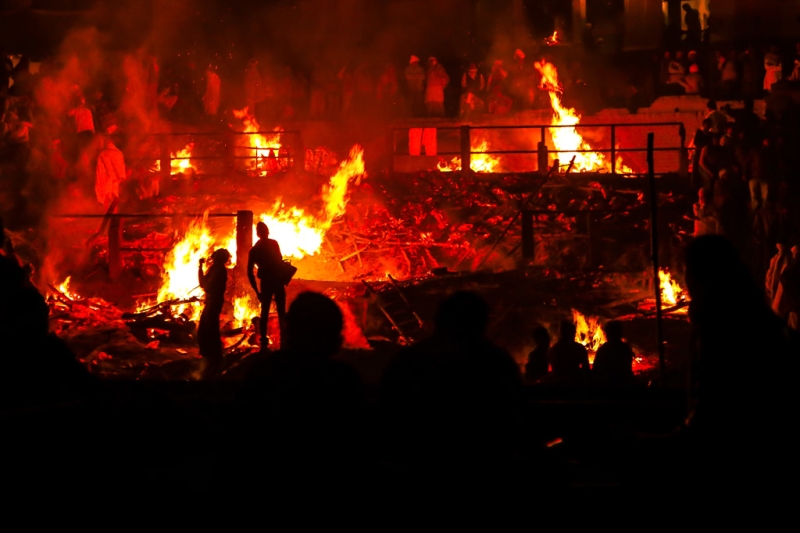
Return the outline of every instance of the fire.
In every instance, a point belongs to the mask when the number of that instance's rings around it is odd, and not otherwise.
[[[545,38],[545,44],[549,46],[560,44],[559,38],[558,36],[558,32],[556,29],[552,35]]]
[[[56,286],[56,289],[62,294],[72,300],[76,300],[81,298],[75,293],[71,292],[69,287],[71,279],[71,276],[67,276],[67,277],[61,284]]]
[[[204,219],[190,224],[183,238],[167,255],[165,262],[165,276],[158,294],[158,302],[162,302],[175,299],[189,299],[198,287],[198,263],[201,258],[207,258],[210,254],[215,241]],[[177,309],[178,314],[185,313],[193,320],[199,320],[200,307],[189,304],[183,304]]]
[[[559,152],[557,156],[562,161],[568,161],[575,157],[575,163],[572,169],[578,172],[587,172],[603,170],[610,172],[612,170],[611,165],[601,153],[591,151],[591,146],[586,143],[574,127],[549,128],[553,144]],[[574,110],[562,106],[561,101],[563,89],[558,80],[557,69],[552,63],[543,60],[534,64],[542,76],[541,88],[548,91],[553,112],[552,125],[557,126],[574,126],[579,124],[581,117]],[[618,156],[614,169],[619,173],[633,173],[632,169],[622,164],[621,160]],[[586,150],[581,152],[577,150]]]
[[[260,131],[260,126],[256,119],[250,112],[249,108],[246,107],[241,110],[234,110],[233,113],[236,118],[242,119],[245,133],[251,133],[247,136],[249,144],[249,148],[248,155],[252,156],[253,160],[248,162],[248,170],[259,176],[266,176],[269,172],[273,172],[280,169],[281,165],[278,158],[280,154],[281,145],[281,134],[277,133],[265,136],[255,133]],[[278,132],[282,129],[276,126],[275,131]]]
[[[472,152],[470,160],[470,167],[473,172],[480,173],[488,173],[495,172],[499,162],[499,158],[490,154],[482,153],[488,151],[488,142],[484,140],[480,143],[471,147]],[[460,171],[462,163],[460,156],[456,156],[449,162],[442,160],[437,164],[437,169],[442,172]]]
[[[243,296],[234,298],[233,303],[233,314],[235,321],[235,325],[238,327],[246,327],[250,322],[254,316],[261,316],[260,303],[248,293]]]
[[[197,171],[190,158],[195,145],[190,143],[182,150],[170,154],[171,160],[171,174],[186,173],[187,170]]]
[[[258,218],[270,228],[270,237],[279,242],[283,256],[298,259],[316,254],[320,251],[324,237],[336,219],[344,214],[350,197],[349,184],[366,176],[362,147],[356,144],[351,150],[349,158],[341,163],[339,169],[322,191],[322,196],[325,204],[320,215],[316,217],[297,207],[286,208],[279,200],[268,213],[261,214]],[[164,266],[165,276],[158,294],[158,302],[176,299],[186,299],[199,294],[195,292],[198,287],[198,259],[208,257],[215,248],[225,247],[234,259],[237,253],[234,224],[230,233],[214,237],[207,225],[205,218],[192,223],[182,238],[167,255]],[[234,318],[242,325],[251,317],[260,313],[259,304],[246,296],[234,299]],[[199,319],[200,306],[185,303],[179,307],[178,313],[185,313],[193,320]],[[253,227],[253,240],[257,239]],[[140,311],[146,304],[139,304]]]
[[[663,304],[671,307],[686,299],[683,293],[683,290],[677,282],[673,280],[670,274],[663,270],[659,269],[659,276],[661,297]]]
[[[601,326],[599,319],[596,317],[591,317],[587,318],[577,310],[572,309],[573,321],[576,326],[576,332],[575,341],[586,347],[588,353],[590,364],[593,364],[596,353],[600,346],[606,342],[606,338]]]

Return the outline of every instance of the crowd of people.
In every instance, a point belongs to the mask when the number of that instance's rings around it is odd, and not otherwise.
[[[713,96],[716,100],[759,99],[782,87],[793,88],[800,86],[800,43],[796,43],[794,50],[788,53],[777,46],[765,46],[761,48],[752,45],[739,49],[731,48],[715,49],[712,54],[708,49],[703,48],[688,50],[681,49],[664,52],[659,68],[660,95],[686,95]],[[791,64],[787,58],[792,58]]]
[[[800,196],[800,185],[796,177],[798,132],[796,117],[791,111],[780,115],[769,113],[763,121],[753,110],[753,100],[747,98],[742,109],[720,108],[714,100],[708,102],[706,115],[693,140],[692,190],[697,191],[697,200],[693,207],[694,235],[723,234],[749,262],[749,266],[756,277],[765,280],[773,308],[796,328],[800,299],[795,255],[800,241],[800,211],[797,200]]]
[[[202,435],[207,472],[230,489],[257,490],[243,479],[267,480],[271,487],[302,488],[308,483],[329,483],[348,475],[349,479],[409,487],[421,480],[479,488],[488,483],[524,477],[534,490],[564,487],[568,482],[549,455],[526,406],[525,378],[509,353],[486,338],[491,308],[477,293],[457,292],[440,302],[432,336],[399,351],[387,365],[376,393],[369,393],[357,369],[340,357],[344,319],[337,304],[324,295],[306,291],[296,297],[287,310],[281,349],[275,353],[265,349],[216,378],[236,384],[233,404],[201,433],[175,434],[197,414],[177,414],[161,405],[151,416],[174,427],[159,429],[158,440]],[[797,364],[797,337],[786,332],[785,323],[768,307],[763,293],[729,241],[719,236],[700,236],[686,249],[686,273],[693,333],[692,414],[673,450],[684,461],[667,482],[693,490],[750,488],[771,478],[777,465],[783,468],[795,438],[785,418],[791,408],[789,380]],[[76,407],[102,401],[106,408],[88,417],[108,414],[108,391],[79,364],[66,346],[47,331],[48,308],[6,239],[0,259],[0,331],[9,350],[2,377],[2,410],[28,413],[20,419],[35,422],[55,404],[62,418]],[[630,386],[632,354],[618,321],[605,324],[607,339],[590,370],[584,348],[574,342],[574,324],[561,323],[561,339],[550,347],[547,331],[534,330],[537,347],[525,370],[534,379],[547,368],[570,386],[585,386],[584,376],[593,375],[604,387]],[[49,474],[93,472],[92,465],[14,448],[22,462],[9,473],[28,476],[44,467]],[[127,410],[88,432],[126,431]],[[118,479],[121,464],[113,475],[98,467],[112,487],[134,490],[130,479]],[[207,292],[223,285],[201,267],[200,279]],[[736,456],[738,465],[734,469],[718,451],[721,445]],[[131,458],[133,464],[152,469],[155,455],[145,454],[146,459]],[[139,456],[142,427],[162,427],[139,421],[134,427]],[[219,251],[213,255],[217,269],[229,258]],[[26,442],[27,431],[14,432],[14,444]],[[161,459],[158,468],[171,469],[175,463]],[[79,431],[79,438],[65,448],[77,452],[72,444],[86,442]],[[769,359],[750,365],[757,353]],[[167,494],[175,482],[163,477]],[[133,445],[120,438],[118,446]]]

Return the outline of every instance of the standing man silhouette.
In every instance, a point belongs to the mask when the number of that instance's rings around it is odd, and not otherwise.
[[[283,345],[286,299],[286,293],[284,285],[282,272],[284,268],[283,259],[278,242],[269,238],[269,230],[265,222],[258,222],[256,232],[259,239],[249,253],[247,270],[248,278],[261,304],[261,318],[259,324],[260,339],[262,350],[267,350],[267,326],[270,304],[274,297],[278,315],[281,340]],[[260,281],[260,289],[256,282],[254,267],[257,267]]]

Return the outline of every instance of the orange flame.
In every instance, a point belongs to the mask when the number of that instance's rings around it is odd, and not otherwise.
[[[560,44],[560,42],[558,36],[558,32],[556,29],[552,35],[545,38],[545,44],[549,46]]]
[[[182,150],[170,154],[171,160],[171,174],[185,173],[189,169],[196,171],[196,169],[190,159],[194,148],[194,144],[190,143]]]
[[[351,151],[349,158],[341,163],[337,172],[323,189],[322,194],[325,205],[318,218],[297,207],[285,208],[279,199],[270,211],[259,216],[260,220],[266,223],[270,230],[270,237],[278,241],[283,257],[299,259],[319,253],[325,235],[337,218],[343,215],[350,197],[349,184],[366,176],[362,147],[356,144]],[[164,267],[165,275],[157,297],[159,302],[175,299],[186,299],[199,294],[197,272],[199,259],[208,257],[215,247],[225,247],[234,259],[237,255],[234,223],[229,233],[215,237],[208,228],[205,218],[191,223],[184,236],[167,255]],[[260,314],[259,303],[246,296],[234,300],[234,318],[240,325],[251,317]],[[186,304],[178,307],[178,313],[184,313],[194,320],[199,319],[200,309],[198,305]],[[140,303],[140,311],[150,303]],[[253,239],[257,238],[253,227]]]
[[[606,337],[601,327],[600,320],[596,317],[586,317],[577,310],[572,309],[573,321],[576,327],[575,341],[586,347],[588,353],[590,364],[593,364],[596,353],[600,346],[606,342]]]
[[[259,176],[265,176],[269,173],[281,169],[281,164],[278,158],[280,154],[281,145],[281,134],[277,133],[266,136],[255,133],[260,131],[260,126],[256,119],[250,112],[249,107],[239,110],[234,110],[233,113],[236,118],[242,119],[245,133],[251,133],[247,136],[250,149],[248,155],[253,155],[253,160],[248,162],[248,170]],[[277,126],[274,131],[278,132],[282,129]]]
[[[582,137],[573,126],[579,124],[581,117],[574,109],[566,108],[561,104],[563,88],[559,82],[556,67],[544,59],[534,65],[542,76],[541,88],[548,91],[553,112],[552,125],[568,127],[549,128],[553,143],[558,152],[557,157],[562,161],[570,161],[574,156],[575,162],[573,169],[578,172],[611,171],[611,165],[601,153],[591,151],[591,146],[584,141]],[[633,173],[632,169],[622,164],[621,160],[618,156],[615,166],[615,171],[619,173]]]
[[[482,153],[488,151],[488,142],[484,140],[478,144],[473,144],[470,160],[470,168],[473,172],[480,173],[488,173],[495,172],[496,168],[499,164],[499,158],[490,154]],[[462,162],[461,157],[456,156],[449,163],[441,159],[437,165],[437,169],[442,172],[460,171],[462,167]]]
[[[71,276],[67,276],[67,278],[60,284],[56,286],[56,289],[62,294],[72,300],[77,300],[81,298],[77,293],[71,292],[69,287],[71,279]]]
[[[677,282],[673,280],[670,274],[663,270],[659,269],[659,276],[661,296],[663,304],[672,307],[685,300],[685,295],[683,294],[683,290]]]

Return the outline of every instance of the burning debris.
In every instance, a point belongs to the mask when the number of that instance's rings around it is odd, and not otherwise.
[[[250,134],[245,136],[247,140],[246,155],[253,158],[247,165],[248,172],[256,176],[266,176],[288,166],[288,161],[281,157],[282,142],[281,127],[275,127],[276,133],[269,135],[262,135],[260,125],[249,108],[245,107],[244,109],[232,111],[235,117],[243,121],[244,132]]]
[[[488,150],[488,144],[485,140],[473,145],[471,149],[472,151],[470,163],[470,168],[473,172],[480,173],[491,173],[499,171],[500,158],[486,153]],[[461,156],[456,156],[448,162],[444,160],[440,160],[437,167],[440,172],[453,172],[460,171],[462,167]]]

